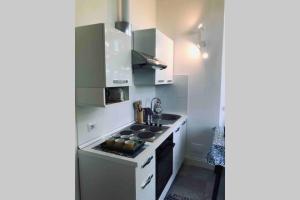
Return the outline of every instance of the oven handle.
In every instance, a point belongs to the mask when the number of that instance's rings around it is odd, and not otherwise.
[[[148,178],[144,185],[141,186],[142,189],[144,189],[151,181],[153,177],[153,174],[151,174]]]

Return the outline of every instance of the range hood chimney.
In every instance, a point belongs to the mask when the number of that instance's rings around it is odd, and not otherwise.
[[[131,26],[129,22],[129,16],[130,0],[117,0],[117,10],[118,8],[117,16],[117,20],[115,23],[115,28],[131,36]]]

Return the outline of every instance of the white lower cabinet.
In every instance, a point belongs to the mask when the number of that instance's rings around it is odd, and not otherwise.
[[[186,147],[186,119],[181,125],[176,128],[173,134],[174,140],[175,145],[173,153],[174,153],[173,160],[173,170],[175,175],[177,174],[184,160],[185,151]]]
[[[143,161],[136,166],[132,165],[132,166],[114,161],[101,158],[94,154],[79,150],[78,154],[79,156],[79,170],[80,178],[81,200],[101,200],[99,199],[108,200],[155,200],[155,154],[146,156],[144,161]]]
[[[156,200],[156,151],[149,152],[136,164],[131,162],[127,163],[122,162],[117,159],[112,159],[84,150],[78,150],[80,183],[81,195],[81,200],[101,200],[99,199],[108,200]],[[173,173],[159,199],[160,200],[164,199],[178,171],[183,163],[186,145],[186,120],[182,122],[173,130],[173,141],[175,144],[173,151]]]
[[[181,136],[180,138],[181,134],[181,128],[179,125],[178,129],[177,127],[173,134],[175,146],[174,145],[173,156],[173,173],[176,174],[177,174],[178,170],[179,170],[180,166],[179,158],[181,149],[181,141],[180,143]]]
[[[187,133],[186,128],[187,130],[186,119],[181,125],[181,134],[180,132],[181,136],[180,134],[181,142],[180,140],[181,144],[180,146],[181,148],[180,147],[179,162],[181,166],[184,160],[184,156],[186,151],[186,136],[187,138],[186,134],[187,136],[186,131]]]
[[[155,164],[155,154],[154,154],[152,155],[151,155],[142,163],[136,168],[136,179],[135,177],[136,183],[136,199],[139,200],[155,200],[156,177]]]

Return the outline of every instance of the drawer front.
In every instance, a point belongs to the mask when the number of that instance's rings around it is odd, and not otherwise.
[[[139,164],[136,169],[136,200],[155,200],[155,184],[156,180],[155,173],[155,154],[147,156],[144,161],[140,163]]]

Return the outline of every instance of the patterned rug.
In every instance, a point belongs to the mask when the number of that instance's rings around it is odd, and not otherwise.
[[[168,194],[165,199],[166,200],[195,200],[188,197],[186,197],[176,194]]]

